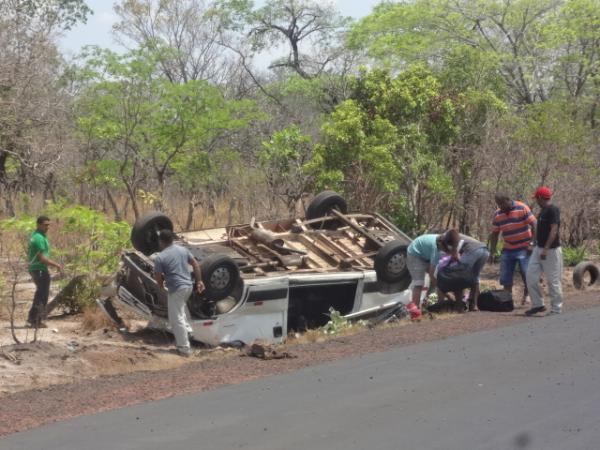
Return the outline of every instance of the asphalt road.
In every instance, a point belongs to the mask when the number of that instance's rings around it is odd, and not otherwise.
[[[600,308],[555,316],[530,319],[526,324],[471,334],[308,368],[292,374],[272,377],[190,396],[180,397],[75,419],[0,438],[0,450],[69,450],[142,449],[146,450],[233,449],[363,450],[392,449],[414,450],[429,449],[451,450],[486,449],[598,450],[600,446]]]

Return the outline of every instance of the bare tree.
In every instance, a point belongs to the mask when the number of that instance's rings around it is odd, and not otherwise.
[[[0,3],[0,191],[5,201],[5,208],[10,214],[14,214],[12,199],[15,192],[32,190],[40,187],[52,196],[55,180],[51,174],[55,170],[66,144],[65,133],[69,126],[69,100],[60,83],[62,61],[55,44],[58,34],[85,18],[89,11],[82,0],[6,0]],[[13,170],[7,171],[10,163]]]
[[[213,14],[213,2],[202,0],[124,0],[115,5],[115,11],[121,20],[113,27],[119,41],[126,47],[133,45],[139,47],[147,46],[151,48],[169,48],[172,52],[162,52],[160,66],[164,75],[173,83],[183,83],[194,80],[204,80],[219,84],[226,82],[237,70],[233,57],[218,44],[222,37],[218,17]]]

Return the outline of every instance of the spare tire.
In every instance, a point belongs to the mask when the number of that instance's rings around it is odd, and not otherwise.
[[[206,299],[216,301],[221,300],[229,296],[234,289],[240,278],[239,268],[233,259],[227,255],[219,254],[215,254],[205,257],[201,262],[201,268],[202,278],[205,288],[203,295]]]
[[[332,191],[323,191],[316,196],[310,203],[306,210],[305,215],[307,220],[311,220],[331,215],[331,211],[335,209],[344,214],[346,214],[348,209],[345,199],[340,195]],[[339,227],[339,221],[329,221],[312,224],[313,228],[321,228],[334,229]]]
[[[395,240],[387,243],[379,250],[375,257],[374,264],[374,268],[376,272],[378,280],[390,283],[401,283],[400,290],[407,289],[411,282],[411,278],[407,265],[407,246],[400,241]]]
[[[585,261],[578,263],[574,269],[573,276],[573,283],[576,289],[585,289],[586,286],[590,286],[594,284],[598,279],[600,275],[600,271],[594,263]],[[587,271],[590,276],[590,280],[586,285],[585,280],[585,275]]]
[[[159,251],[158,238],[158,233],[160,230],[167,229],[173,232],[173,224],[169,217],[160,212],[153,212],[145,215],[136,221],[132,228],[131,235],[131,241],[135,249],[148,256],[158,251]]]

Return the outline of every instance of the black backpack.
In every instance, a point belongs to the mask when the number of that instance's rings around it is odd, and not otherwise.
[[[455,292],[470,288],[474,285],[475,280],[472,268],[468,265],[460,262],[454,262],[440,269],[439,270],[437,276],[437,285],[442,292]]]
[[[483,311],[502,312],[509,312],[514,310],[514,304],[512,295],[508,292],[504,290],[492,290],[490,291],[486,291],[481,293],[478,298],[478,309]]]

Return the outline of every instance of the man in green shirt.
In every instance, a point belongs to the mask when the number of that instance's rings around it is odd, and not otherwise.
[[[40,216],[37,220],[37,227],[31,236],[28,247],[28,268],[36,287],[32,306],[29,312],[28,319],[28,325],[37,328],[45,328],[46,326],[43,322],[45,315],[45,309],[48,301],[50,286],[50,278],[48,267],[53,266],[62,272],[63,268],[60,264],[50,259],[49,243],[46,234],[50,225],[50,219],[46,216]]]

